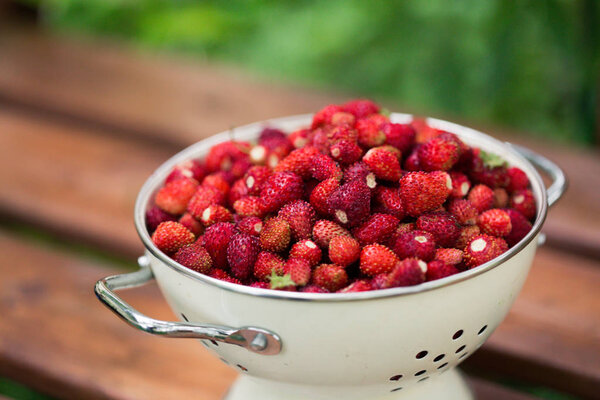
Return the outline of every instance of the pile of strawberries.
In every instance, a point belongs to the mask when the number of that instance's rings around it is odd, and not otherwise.
[[[526,174],[518,168],[509,166],[497,156],[466,145],[454,134],[434,129],[420,119],[408,124],[392,123],[376,104],[367,100],[354,100],[342,105],[328,105],[314,115],[310,128],[297,130],[288,135],[278,129],[264,128],[256,143],[229,141],[213,146],[204,160],[192,160],[175,167],[155,196],[154,205],[147,211],[146,222],[153,241],[159,249],[187,268],[221,280],[261,288],[318,293],[365,291],[413,285],[446,277],[477,266],[495,258],[517,243],[530,231],[537,209]]]

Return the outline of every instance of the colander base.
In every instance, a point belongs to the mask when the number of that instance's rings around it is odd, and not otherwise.
[[[342,399],[355,400],[429,400],[434,399],[457,400],[474,400],[474,396],[459,371],[454,368],[423,382],[411,385],[406,388],[398,389],[398,387],[390,386],[388,394],[381,395],[382,387],[371,388],[367,386],[337,387],[323,386],[314,386],[290,384],[255,378],[243,375],[236,380],[223,400],[304,400],[308,399],[315,400],[337,400]],[[373,396],[374,390],[377,394]]]

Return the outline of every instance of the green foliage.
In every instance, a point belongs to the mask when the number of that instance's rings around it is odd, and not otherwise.
[[[291,80],[347,91],[352,94],[392,100],[420,112],[501,124],[547,136],[583,143],[592,143],[598,128],[595,113],[597,97],[600,46],[598,28],[600,9],[595,0],[568,1],[564,0],[465,0],[452,2],[437,0],[419,2],[342,0],[261,1],[121,0],[47,0],[43,3],[47,22],[58,27],[125,38],[145,46],[185,51],[246,66],[265,76]]]
[[[0,394],[8,396],[12,399],[17,400],[53,400],[50,397],[40,394],[29,388],[13,381],[0,377]]]

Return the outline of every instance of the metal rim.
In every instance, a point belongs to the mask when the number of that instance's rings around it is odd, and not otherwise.
[[[435,127],[457,134],[461,138],[465,135],[480,136],[504,152],[510,154],[511,158],[519,160],[521,165],[525,166],[534,192],[539,192],[539,199],[536,198],[538,210],[536,219],[530,231],[520,242],[498,257],[475,268],[441,279],[412,286],[353,293],[313,293],[291,292],[257,288],[222,281],[191,270],[174,261],[154,245],[146,228],[145,221],[145,210],[150,196],[163,181],[165,176],[176,164],[191,158],[191,154],[200,147],[209,147],[230,138],[231,131],[222,132],[194,144],[181,151],[166,161],[146,180],[139,193],[135,204],[134,217],[136,229],[147,251],[172,269],[183,275],[206,284],[228,291],[240,294],[278,300],[325,302],[361,301],[417,294],[453,285],[475,277],[499,266],[514,256],[532,242],[539,232],[546,218],[548,209],[547,194],[542,178],[530,162],[507,144],[479,131],[443,120],[427,118],[427,122]],[[235,128],[242,130],[258,130],[267,125],[293,124],[297,120],[310,118],[313,114],[303,114],[258,122]],[[412,114],[392,113],[389,119],[402,123],[410,122],[413,118]]]

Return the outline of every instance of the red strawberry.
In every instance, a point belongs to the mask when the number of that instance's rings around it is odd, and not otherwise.
[[[452,189],[451,196],[457,198],[462,198],[466,196],[471,188],[471,184],[466,175],[460,172],[450,171],[450,176],[452,180]]]
[[[325,180],[319,183],[312,191],[309,199],[311,204],[318,213],[325,216],[329,215],[331,210],[329,208],[327,202],[333,192],[340,186],[338,180],[334,178],[330,178],[332,179]]]
[[[360,180],[366,184],[370,189],[374,189],[377,184],[375,175],[364,162],[356,162],[347,168],[344,172],[344,182],[350,182],[356,180]]]
[[[198,183],[202,181],[207,173],[206,169],[200,161],[196,160],[189,160],[177,165],[166,178],[165,183],[166,184],[179,179],[190,178],[194,178]]]
[[[219,205],[225,205],[225,195],[217,189],[211,186],[199,186],[187,205],[187,210],[194,218],[201,219],[203,211],[209,206],[214,204]]]
[[[155,206],[148,209],[145,216],[146,224],[149,233],[153,233],[156,229],[160,223],[168,221],[176,221],[176,217],[164,211],[158,207]]]
[[[416,143],[420,144],[424,143],[432,138],[440,135],[440,134],[444,132],[432,127],[427,123],[425,119],[414,118],[411,124],[416,130],[416,137],[415,139]]]
[[[236,278],[232,277],[226,272],[223,270],[218,268],[214,268],[209,271],[208,276],[217,279],[227,282],[231,283],[242,284],[242,282]]]
[[[418,229],[429,232],[433,235],[435,242],[439,245],[445,247],[453,247],[460,233],[460,226],[456,219],[452,214],[445,212],[430,212],[419,216],[416,222],[416,225]]]
[[[345,267],[357,261],[360,255],[361,249],[360,244],[353,237],[340,235],[331,239],[328,251],[330,260],[340,266]]]
[[[334,292],[346,286],[348,281],[348,277],[346,271],[341,267],[334,264],[321,264],[312,272],[312,282],[316,285],[325,289],[331,292]]]
[[[494,202],[493,207],[496,208],[503,208],[507,207],[509,199],[508,194],[504,188],[497,188],[493,190],[494,194]]]
[[[457,220],[461,225],[472,225],[476,223],[476,219],[478,214],[478,211],[469,200],[463,199],[453,199],[448,205],[448,210]]]
[[[298,258],[306,260],[310,265],[312,267],[316,266],[320,261],[322,257],[322,253],[320,248],[311,240],[302,240],[294,244],[291,249],[289,253],[289,259]]]
[[[379,111],[379,106],[371,100],[363,99],[355,99],[347,102],[342,106],[343,110],[354,115],[357,118],[363,118],[368,116],[372,114],[377,114]]]
[[[519,212],[513,209],[505,209],[506,213],[509,215],[511,223],[512,228],[509,234],[504,237],[509,246],[513,246],[525,237],[532,227],[531,223]]]
[[[256,278],[261,281],[269,281],[268,277],[273,274],[280,275],[284,275],[284,269],[285,261],[280,256],[267,251],[263,251],[258,254],[253,269],[253,273]]]
[[[363,245],[375,243],[383,244],[392,236],[399,224],[399,220],[392,215],[375,213],[371,215],[362,225],[354,229],[353,233],[357,240]]]
[[[427,263],[417,258],[408,258],[396,263],[394,267],[387,277],[388,287],[401,287],[417,285],[425,281],[426,275],[428,268]]]
[[[362,160],[376,176],[379,179],[397,182],[401,175],[401,167],[398,158],[394,153],[384,146],[374,147],[367,151]]]
[[[310,145],[317,149],[319,153],[326,154],[328,151],[329,147],[332,143],[332,138],[330,137],[331,127],[321,127],[323,128],[318,128],[313,131],[312,138]]]
[[[255,145],[250,149],[249,153],[249,157],[251,162],[256,165],[262,165],[266,164],[269,153],[268,149],[264,146],[260,145]]]
[[[226,171],[230,170],[235,160],[245,157],[250,148],[249,143],[228,141],[216,145],[211,148],[205,159],[205,164],[208,171],[213,172],[221,170]]]
[[[517,167],[512,167],[507,170],[508,181],[507,190],[513,192],[518,190],[525,189],[529,186],[529,180],[526,174],[522,170]]]
[[[235,226],[231,223],[217,223],[207,228],[202,238],[201,244],[209,253],[213,262],[213,267],[220,269],[227,267],[227,247],[231,239],[235,232]]]
[[[523,190],[518,190],[513,193],[510,199],[510,207],[518,211],[522,214],[528,219],[531,220],[535,217],[536,213],[536,204],[535,199],[531,190],[525,189],[521,189]]]
[[[459,152],[460,148],[456,140],[448,136],[440,135],[429,140],[419,147],[418,154],[420,167],[426,171],[443,170],[448,171],[458,161],[460,153]]]
[[[436,244],[432,234],[425,231],[416,230],[399,234],[394,247],[394,251],[399,258],[402,259],[410,257],[415,257],[427,261],[432,260],[435,254]]]
[[[259,237],[261,232],[263,228],[263,223],[261,219],[257,217],[244,217],[237,222],[237,227],[239,231],[254,236]]]
[[[246,280],[252,274],[254,265],[260,251],[260,247],[258,239],[253,236],[241,233],[235,233],[227,246],[227,260],[230,266],[232,272],[235,277],[241,280]]]
[[[333,114],[331,118],[331,124],[334,125],[343,125],[352,126],[355,124],[356,118],[353,114],[346,112],[338,112],[334,114]]]
[[[355,281],[349,285],[342,289],[337,291],[337,293],[352,293],[368,291],[372,290],[372,286],[368,280],[358,280],[356,281]]]
[[[270,283],[263,281],[256,281],[248,285],[251,287],[263,289],[270,289],[271,287]]]
[[[508,213],[503,210],[497,209],[492,209],[484,212],[478,216],[477,221],[480,231],[486,234],[499,237],[508,235],[512,228],[511,219]]]
[[[494,194],[492,189],[485,185],[480,184],[473,187],[469,193],[467,198],[480,213],[492,207],[494,202]]]
[[[314,284],[310,284],[312,285],[308,285],[300,289],[301,292],[306,293],[329,293],[329,291],[321,287]]]
[[[374,276],[383,273],[387,273],[391,271],[398,260],[394,252],[385,246],[378,244],[364,246],[360,255],[360,269],[363,274],[370,276]]]
[[[369,187],[363,182],[359,180],[355,180],[344,184],[335,190],[329,198],[327,204],[337,222],[350,227],[359,225],[368,217],[370,210],[370,205],[371,193]]]
[[[182,247],[176,252],[173,258],[175,261],[194,271],[202,273],[207,273],[212,266],[212,261],[209,254],[203,247],[196,243],[192,244],[189,244]]]
[[[400,179],[400,185],[399,194],[407,214],[411,216],[416,217],[424,212],[434,210],[438,208],[444,203],[450,192],[451,188],[451,180],[449,175],[443,172],[437,173],[433,172],[429,173],[421,172],[409,172]]]
[[[290,225],[288,223],[284,218],[276,217],[266,221],[260,234],[260,246],[265,250],[276,252],[280,252],[284,250],[288,247],[290,241],[291,235]]]
[[[473,179],[492,188],[505,187],[508,185],[509,180],[506,167],[502,166],[499,166],[491,168],[483,166],[485,167],[471,171],[471,175]]]
[[[344,110],[340,105],[331,104],[326,106],[322,109],[315,113],[313,117],[311,129],[314,129],[318,127],[323,125],[327,125],[331,123],[331,119],[333,115]]]
[[[248,194],[252,195],[256,195],[260,194],[263,185],[271,174],[271,170],[267,167],[263,166],[253,166],[247,170],[243,178],[244,183],[248,189]]]
[[[203,234],[205,229],[201,222],[197,220],[189,213],[184,213],[178,222],[184,226],[194,234],[196,238],[197,238]]]
[[[462,227],[460,231],[459,236],[455,244],[455,248],[462,250],[472,238],[480,234],[480,228],[476,225],[466,226]]]
[[[435,253],[434,260],[439,260],[451,265],[457,265],[461,263],[463,258],[463,251],[455,248],[438,248]]]
[[[308,202],[301,200],[297,200],[287,204],[279,210],[278,216],[282,218],[288,222],[290,227],[292,236],[294,240],[299,240],[311,238],[312,229],[316,219],[316,214],[314,208]]]
[[[230,189],[230,185],[228,181],[230,177],[221,171],[215,173],[207,175],[202,182],[202,186],[211,186],[221,191],[226,198]]]
[[[330,140],[332,145],[341,141],[348,141],[354,143],[356,143],[358,139],[358,133],[352,126],[348,125],[341,125],[333,127],[331,130],[329,130],[327,135]]]
[[[276,165],[273,172],[291,172],[307,180],[311,175],[311,162],[313,157],[319,153],[318,149],[312,146],[305,146],[307,147],[300,148],[293,151]]]
[[[193,243],[195,239],[194,234],[178,222],[167,221],[160,224],[152,235],[152,241],[160,250],[167,254],[171,254],[174,253],[182,247],[187,244]]]
[[[236,201],[244,197],[248,196],[249,192],[248,188],[245,183],[243,179],[238,179],[232,185],[227,197],[227,202],[228,206],[232,207],[235,202]]]
[[[319,220],[314,225],[312,233],[313,239],[316,244],[322,248],[328,248],[330,242],[333,237],[340,235],[351,236],[349,232],[345,229],[336,223],[332,221],[328,220]]]
[[[399,194],[397,189],[393,188],[378,186],[375,191],[375,201],[376,203],[375,208],[378,212],[391,215],[395,217],[399,220],[403,219],[405,215],[404,208]]]
[[[233,180],[238,179],[244,176],[247,171],[252,165],[252,163],[248,156],[244,157],[235,161],[234,162],[230,171],[229,172],[233,178],[228,180],[229,184],[233,183]]]
[[[301,198],[303,194],[303,183],[301,177],[291,172],[276,172],[267,179],[261,191],[261,195],[262,205],[265,212],[273,212],[277,210],[287,203]]]
[[[310,140],[311,131],[308,129],[300,129],[291,133],[288,137],[288,139],[296,149],[301,148],[306,146]]]
[[[194,194],[199,183],[194,179],[188,178],[173,181],[167,184],[158,191],[155,198],[156,205],[169,214],[182,214],[185,210],[188,203]]]
[[[382,145],[385,141],[386,137],[384,133],[381,128],[382,122],[379,118],[365,118],[359,119],[356,123],[356,128],[358,132],[358,142],[362,147],[368,148]]]
[[[233,219],[231,212],[226,208],[220,205],[211,205],[203,211],[201,219],[203,224],[207,227],[215,223],[220,222],[231,222]]]
[[[481,234],[472,238],[464,249],[464,260],[466,265],[471,268],[481,265],[497,257],[507,250],[508,246],[504,240],[500,238],[491,236],[485,234]]]
[[[314,156],[311,162],[311,171],[312,177],[320,181],[332,178],[339,180],[341,180],[342,176],[342,171],[335,161],[330,157],[323,154],[319,154]]]
[[[420,167],[419,160],[418,152],[420,145],[416,147],[415,147],[409,155],[405,158],[404,163],[404,169],[407,171],[419,171],[423,168]]]
[[[285,264],[284,269],[284,274],[289,274],[293,282],[298,286],[305,286],[310,281],[311,275],[311,266],[306,260],[299,258],[293,258],[288,260]]]
[[[427,272],[426,277],[427,281],[431,281],[444,278],[455,274],[461,272],[453,265],[445,262],[441,260],[435,260],[428,263],[427,268]]]
[[[363,151],[359,145],[355,142],[348,140],[340,140],[330,146],[330,153],[334,160],[338,161],[341,165],[348,165],[353,163],[359,160],[363,156]]]
[[[285,139],[286,137],[285,133],[282,131],[276,128],[268,127],[269,126],[265,127],[264,127],[259,135],[258,142],[259,144],[263,144],[266,140],[267,141],[275,139]]]
[[[382,125],[382,130],[386,137],[385,143],[395,147],[403,153],[407,153],[413,145],[414,143],[416,133],[414,129],[411,125],[407,124],[386,123]]]

